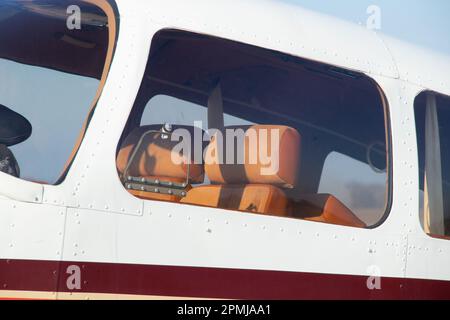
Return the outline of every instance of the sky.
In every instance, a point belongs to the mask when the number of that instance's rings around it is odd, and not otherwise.
[[[368,18],[367,9],[370,5],[375,5],[380,8],[381,18],[381,27],[380,32],[387,34],[394,37],[450,55],[450,0],[275,0],[299,5],[304,8],[334,16],[357,24],[365,25]]]

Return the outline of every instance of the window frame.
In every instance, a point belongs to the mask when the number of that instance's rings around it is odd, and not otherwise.
[[[352,227],[340,225],[334,225],[340,227],[371,230],[380,227],[387,220],[391,213],[393,205],[393,165],[392,148],[393,142],[391,126],[390,106],[389,101],[383,89],[376,79],[366,72],[352,70],[346,67],[335,65],[317,60],[313,60],[294,54],[285,52],[268,47],[263,47],[239,40],[229,39],[213,34],[172,27],[160,27],[151,35],[150,46],[146,60],[146,67],[149,63],[151,47],[156,36],[164,31],[177,31],[185,33],[197,34],[255,48],[269,51],[306,60],[324,65],[333,68],[337,68],[350,73],[357,73],[365,77],[374,87],[378,91],[381,104],[380,105],[383,109],[385,138],[386,140],[386,188],[385,207],[383,213],[379,215],[381,217],[377,223],[363,228]],[[134,100],[127,120],[123,128],[122,134],[116,145],[116,156],[119,151],[120,145],[126,137],[125,132],[130,133],[135,126],[130,126],[131,122],[139,126],[147,104],[151,99],[162,93],[157,93],[150,98],[141,108],[136,108],[137,99]],[[214,210],[225,210],[239,213],[261,215],[257,213],[245,212],[232,209],[226,209],[218,207],[207,207],[207,209]],[[134,198],[145,203],[150,202],[166,202],[166,201],[147,199],[141,199],[133,195]],[[185,205],[198,207],[202,207],[196,204],[180,203],[172,203],[176,205]],[[278,217],[284,219],[305,221],[306,220],[290,217]],[[145,71],[143,77],[140,81],[139,90],[140,92],[145,76]],[[129,191],[121,183],[122,188],[127,192]],[[266,215],[273,217],[278,218],[272,215]]]
[[[113,27],[109,27],[107,56],[105,58],[105,64],[103,68],[102,76],[94,98],[92,102],[76,142],[57,181],[52,185],[56,186],[61,185],[64,181],[74,162],[85,137],[91,121],[108,79],[109,74],[114,58],[117,47],[118,39],[120,31],[120,15],[115,0],[81,0],[94,5],[103,10],[108,19],[109,26],[113,25]]]
[[[36,190],[41,189],[43,185],[56,187],[63,184],[68,173],[78,153],[90,124],[92,118],[103,92],[113,62],[119,34],[120,23],[119,12],[115,0],[80,0],[88,5],[92,5],[103,11],[108,20],[108,45],[104,64],[99,82],[94,95],[88,107],[88,112],[84,116],[84,120],[81,128],[74,143],[71,151],[63,167],[59,168],[60,172],[57,179],[54,183],[45,183],[21,178],[11,177],[4,177],[4,173],[0,172],[0,178],[9,184],[14,184],[14,180],[19,180],[17,184],[21,189],[28,188],[36,193]],[[32,202],[41,197],[34,196]]]

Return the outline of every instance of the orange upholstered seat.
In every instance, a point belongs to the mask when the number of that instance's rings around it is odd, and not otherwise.
[[[255,125],[251,126],[231,126],[225,127],[225,130],[233,130],[237,133],[244,133],[245,137],[241,143],[235,141],[234,146],[234,161],[230,164],[226,153],[230,151],[226,149],[227,143],[225,133],[223,144],[225,150],[220,158],[219,156],[220,146],[218,146],[218,140],[213,136],[205,152],[205,170],[210,181],[217,184],[269,184],[289,188],[294,187],[299,167],[300,145],[301,139],[298,131],[290,127],[285,126],[265,125]],[[264,155],[267,155],[278,163],[270,163],[269,159],[264,159]],[[240,153],[242,155],[241,159],[237,158]]]
[[[168,183],[186,183],[186,191],[190,190],[190,183],[202,183],[204,179],[204,168],[202,163],[195,163],[194,158],[194,144],[192,144],[192,148],[189,155],[180,154],[174,151],[174,147],[181,141],[172,141],[172,139],[159,133],[163,125],[151,125],[149,126],[142,126],[135,129],[125,138],[119,150],[117,158],[117,168],[121,176],[128,176],[155,180]],[[138,197],[146,199],[174,201],[179,201],[182,196],[141,190],[130,190],[130,193]],[[194,130],[202,130],[189,126],[174,126],[172,130],[183,129],[193,137],[194,135]],[[188,172],[189,170],[189,182],[187,184]]]
[[[227,150],[220,156],[221,151],[217,137],[213,136],[211,142],[208,146],[205,153],[205,171],[212,185],[192,188],[180,202],[185,203],[274,215],[287,216],[289,208],[288,200],[282,188],[292,188],[295,184],[299,164],[300,142],[300,135],[295,129],[284,126],[256,125],[252,126],[238,126],[228,127],[224,129],[239,130],[246,135],[240,143],[236,140],[234,146],[234,158],[231,164],[227,160]],[[223,141],[223,146],[227,145],[226,141]],[[243,156],[239,162],[239,154]],[[262,155],[268,155],[265,159]]]
[[[309,195],[303,195],[294,202],[291,203],[292,216],[307,220],[347,226],[358,227],[363,228],[367,225],[362,221],[348,208],[334,196],[327,194],[313,194]]]
[[[281,216],[286,216],[289,214],[288,210],[288,200],[282,190],[276,187],[269,185],[212,185],[196,187],[192,189],[188,192],[186,197],[181,199],[181,203],[187,203],[205,206],[216,207],[226,209],[245,211],[264,214],[269,214]]]

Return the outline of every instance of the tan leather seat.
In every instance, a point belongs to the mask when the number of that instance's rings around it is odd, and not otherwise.
[[[281,216],[288,216],[288,200],[282,189],[269,185],[208,185],[206,186],[200,186],[192,189],[188,192],[186,197],[181,200],[182,203],[187,203],[206,206],[257,213],[271,214]]]
[[[189,170],[190,182],[195,183],[203,183],[205,170],[212,184],[196,187],[186,186],[186,197],[135,190],[128,190],[136,196],[145,199],[171,201],[226,209],[281,216],[290,216],[313,221],[363,228],[367,225],[356,216],[342,203],[332,195],[322,194],[300,195],[296,200],[288,199],[283,189],[290,189],[295,186],[299,163],[301,137],[296,130],[289,127],[256,125],[241,127],[226,127],[233,129],[243,129],[246,134],[251,128],[256,135],[254,142],[248,134],[240,147],[244,149],[244,164],[218,164],[218,140],[213,138],[206,150],[205,164],[191,164]],[[128,174],[133,176],[180,183],[186,181],[188,162],[194,163],[193,150],[191,150],[191,160],[183,156],[180,164],[175,164],[172,160],[173,149],[179,142],[161,138],[160,133],[152,133],[145,135],[132,163],[128,163],[143,135],[150,130],[159,131],[162,125],[140,127],[132,131],[122,144],[117,159],[117,168],[121,175]],[[279,133],[273,137],[278,140],[278,170],[264,173],[270,165],[262,163],[259,156],[252,159],[251,153],[252,143],[257,143],[258,147],[253,152],[260,152],[261,143],[265,143],[271,156],[272,137],[270,132],[275,129]],[[193,131],[201,129],[185,126],[178,126],[173,129],[184,128],[193,136]],[[234,149],[236,155],[239,149]],[[225,153],[222,160],[226,160]]]
[[[194,143],[191,144],[190,159],[185,155],[174,154],[174,147],[180,142],[169,139],[162,139],[161,134],[156,132],[148,133],[150,131],[160,131],[163,125],[150,125],[136,128],[129,134],[123,142],[119,150],[117,158],[117,168],[121,176],[127,175],[128,176],[150,179],[157,179],[164,182],[181,183],[186,182],[189,163],[189,183],[202,183],[204,179],[204,168],[202,163],[194,164]],[[179,201],[181,197],[174,195],[135,190],[128,190],[133,194],[138,197],[145,199],[172,201]],[[194,138],[194,130],[201,130],[201,129],[189,126],[173,126],[173,131],[180,129],[184,129]],[[135,151],[136,151],[134,159],[130,159]],[[186,191],[191,188],[189,184],[186,187]],[[138,150],[136,148],[143,137]],[[175,163],[173,159],[177,160]]]
[[[228,209],[283,216],[287,216],[289,212],[288,199],[281,188],[292,188],[295,184],[299,164],[300,142],[300,135],[295,129],[284,126],[255,125],[253,126],[238,126],[228,127],[224,129],[243,129],[246,135],[241,145],[235,144],[235,155],[242,151],[244,155],[243,164],[218,164],[220,159],[219,152],[219,143],[217,138],[213,137],[205,152],[205,171],[212,185],[196,187],[189,191],[186,197],[180,200],[185,203]],[[273,158],[278,157],[278,164],[276,170],[269,170],[270,164],[263,163],[259,155],[261,146],[267,147],[267,154]],[[223,161],[226,162],[226,153],[223,153]],[[272,145],[279,147],[272,150]],[[222,146],[226,146],[225,140]],[[272,138],[277,140],[272,142]]]
[[[301,195],[301,197],[295,201],[291,203],[292,216],[307,220],[354,227],[364,228],[367,225],[362,221],[348,208],[334,196],[327,194],[313,194],[309,195]]]
[[[215,151],[220,150],[217,139],[213,136],[210,143],[207,147],[205,161],[205,170],[211,182],[217,184],[271,184],[281,187],[292,188],[295,184],[299,166],[301,137],[297,130],[287,126],[263,125],[255,125],[251,126],[231,126],[225,127],[225,129],[238,130],[243,130],[246,135],[244,142],[239,148],[235,142],[235,158],[239,151],[244,153],[244,160],[241,165],[236,161],[232,164],[226,164],[226,151],[223,155],[223,160],[222,164],[218,164],[220,159]],[[259,156],[260,153],[271,155],[272,153],[272,136],[277,139],[276,143],[280,150],[273,150],[278,156],[278,169],[274,172],[269,171],[269,165],[265,164]],[[259,150],[261,146],[267,147],[267,152],[264,150]],[[226,138],[222,145],[226,147]]]

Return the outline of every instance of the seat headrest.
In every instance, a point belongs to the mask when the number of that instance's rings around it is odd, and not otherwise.
[[[191,150],[183,150],[190,152],[190,160],[188,155],[177,153],[174,149],[182,140],[172,142],[170,137],[164,137],[160,132],[164,125],[154,125],[142,126],[135,129],[125,138],[119,150],[117,158],[117,168],[120,173],[136,177],[155,178],[175,182],[182,182],[186,181],[189,166],[189,177],[190,183],[202,183],[204,179],[204,169],[200,153],[200,160],[194,158],[195,153],[193,140],[194,132],[198,130],[195,135],[201,134],[203,137],[203,130],[197,127],[176,125],[172,126],[172,133],[179,129],[184,129],[190,135],[192,142],[187,144],[191,147]],[[136,152],[132,161],[131,157],[142,138],[139,148]],[[148,133],[150,130],[159,132],[154,132]],[[177,161],[173,162],[174,156]],[[132,163],[128,164],[131,159]],[[204,145],[202,145],[202,153]],[[197,160],[196,164],[194,160]]]
[[[211,182],[217,184],[270,184],[290,188],[295,186],[299,166],[301,137],[297,130],[287,126],[271,125],[255,125],[251,126],[229,126],[220,134],[224,139],[217,138],[217,133],[211,137],[211,141],[205,152],[205,170]],[[232,131],[242,138],[235,138],[231,136]],[[234,157],[228,154],[232,149],[234,143]],[[220,150],[224,151],[220,156]]]

